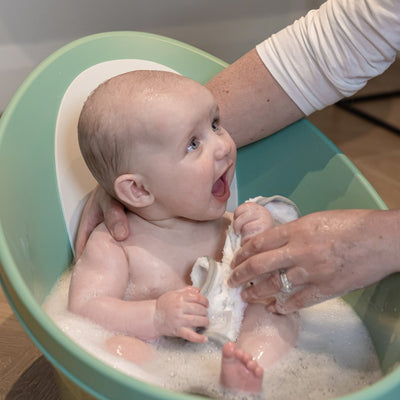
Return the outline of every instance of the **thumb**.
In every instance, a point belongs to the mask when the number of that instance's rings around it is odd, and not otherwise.
[[[104,217],[104,222],[107,228],[110,232],[114,239],[118,241],[123,241],[128,237],[129,233],[129,225],[127,216],[123,205],[114,199],[110,197],[106,204],[104,204],[102,208]]]

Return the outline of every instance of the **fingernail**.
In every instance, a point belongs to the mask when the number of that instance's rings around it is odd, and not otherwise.
[[[247,301],[249,298],[249,294],[247,292],[243,292],[242,291],[241,296],[244,301]]]

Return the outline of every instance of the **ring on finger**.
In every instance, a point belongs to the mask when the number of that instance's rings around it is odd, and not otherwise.
[[[279,272],[280,279],[281,283],[281,291],[284,293],[291,293],[293,288],[293,286],[291,282],[289,280],[286,273],[286,270],[282,269]]]

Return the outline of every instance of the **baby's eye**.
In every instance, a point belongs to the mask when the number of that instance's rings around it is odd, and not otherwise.
[[[214,119],[211,125],[212,126],[212,130],[215,132],[218,131],[219,127],[219,119]]]
[[[200,141],[196,138],[192,138],[189,143],[187,147],[187,152],[190,152],[195,150],[199,147],[200,143]]]

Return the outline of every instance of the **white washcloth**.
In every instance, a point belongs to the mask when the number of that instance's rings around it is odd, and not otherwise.
[[[229,227],[227,236],[223,251],[223,257],[222,262],[218,262],[210,257],[199,257],[194,264],[191,274],[192,285],[200,288],[202,293],[209,299],[208,317],[211,323],[203,333],[209,337],[219,341],[223,343],[227,341],[236,341],[239,333],[245,309],[247,304],[242,299],[240,295],[242,288],[230,288],[227,283],[232,271],[230,265],[235,254],[240,247],[241,239],[240,235],[236,235],[233,230],[233,223]],[[269,210],[276,224],[282,224],[293,220],[299,217],[300,213],[296,205],[288,199],[281,196],[275,196],[267,198],[261,196],[248,200],[264,206]]]

